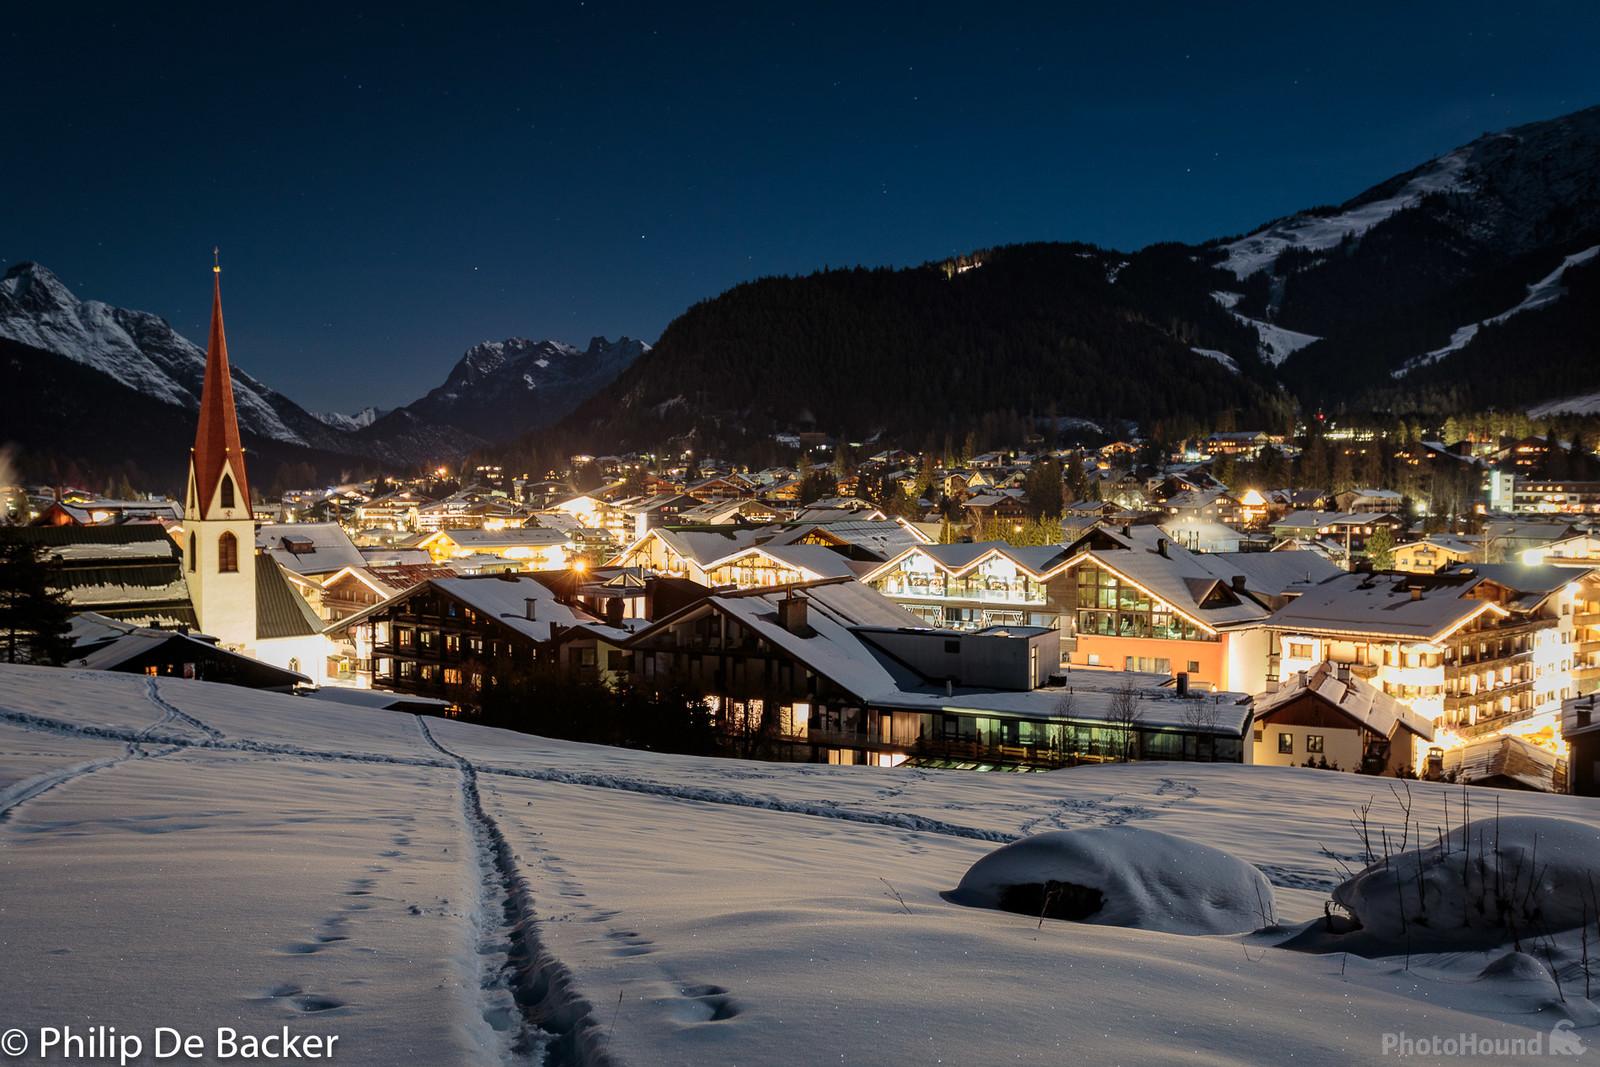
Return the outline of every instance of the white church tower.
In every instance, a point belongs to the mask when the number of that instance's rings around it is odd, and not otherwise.
[[[236,414],[223,323],[220,295],[220,265],[214,265],[214,296],[204,382],[196,438],[191,453],[185,500],[184,523],[186,578],[200,630],[235,649],[254,644],[257,636],[257,588],[255,531],[244,458]]]

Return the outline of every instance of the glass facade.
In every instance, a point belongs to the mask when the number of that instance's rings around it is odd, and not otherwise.
[[[1077,628],[1079,633],[1100,636],[1202,641],[1216,641],[1215,635],[1174,613],[1169,605],[1150,596],[1138,587],[1091,563],[1084,563],[1077,568]]]

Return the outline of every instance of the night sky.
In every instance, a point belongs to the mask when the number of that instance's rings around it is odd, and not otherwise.
[[[902,5],[588,3],[385,6],[363,16],[336,4],[106,6],[30,4],[7,9],[0,61],[6,80],[0,257],[47,264],[81,296],[158,312],[203,342],[212,244],[221,244],[231,353],[240,365],[314,410],[404,403],[437,384],[470,343],[517,334],[583,343],[594,334],[655,338],[677,312],[744,279],[834,265],[910,264],[995,243],[1074,238],[1122,248],[1238,233],[1291,210],[1340,200],[1483,132],[1600,104],[1600,6],[1591,2],[1328,5],[1316,14],[1305,4]]]

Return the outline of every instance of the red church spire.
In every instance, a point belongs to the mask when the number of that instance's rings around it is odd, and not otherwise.
[[[195,478],[196,508],[201,517],[207,517],[226,465],[233,472],[235,505],[249,513],[250,498],[236,413],[224,330],[220,291],[220,263],[214,262],[214,296],[204,382],[195,444],[192,453],[192,466]]]

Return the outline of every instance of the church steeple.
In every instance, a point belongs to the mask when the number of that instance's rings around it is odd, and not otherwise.
[[[230,648],[246,648],[257,640],[256,565],[255,531],[231,380],[220,299],[220,266],[214,264],[213,305],[205,375],[195,442],[191,454],[184,520],[186,579],[199,628]]]
[[[220,295],[220,265],[214,248],[214,290],[206,366],[196,438],[192,453],[192,473],[190,510],[192,517],[209,518],[218,510],[250,517],[250,498],[233,394]]]

